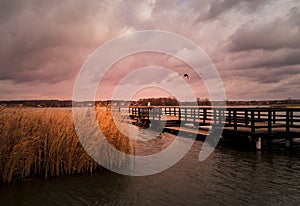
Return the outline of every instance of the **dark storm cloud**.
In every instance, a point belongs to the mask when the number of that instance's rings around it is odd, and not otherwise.
[[[208,6],[207,4],[208,9],[200,14],[197,20],[203,21],[208,20],[214,19],[226,12],[233,9],[239,11],[241,10],[245,12],[253,12],[268,3],[268,0],[264,1],[258,0],[214,0],[209,2]],[[198,1],[197,5],[198,4],[201,4],[202,1]]]
[[[255,63],[251,66],[256,67],[278,67],[290,65],[296,65],[300,64],[300,50],[291,50],[293,51],[282,50],[270,58],[266,57],[262,62],[259,62]]]
[[[229,49],[232,51],[241,51],[257,49],[270,50],[274,50],[284,48],[300,48],[300,7],[295,7],[291,9],[289,14],[283,17],[276,18],[271,21],[264,21],[260,19],[255,19],[243,25],[239,28],[236,31],[230,38],[230,42]]]
[[[22,2],[21,2],[17,0],[2,0],[0,4],[0,23],[7,21],[10,17],[14,15],[18,10],[19,9],[21,8]]]
[[[230,63],[229,68],[232,69],[242,70],[246,69],[257,68],[276,68],[285,66],[300,65],[300,49],[278,49],[280,50],[270,51],[261,50],[259,51],[254,50],[252,51],[244,51],[240,53],[235,54],[235,53],[231,55],[229,59]]]
[[[95,1],[94,4],[87,4],[82,1],[33,1],[1,1],[0,5],[1,10],[0,33],[0,43],[1,47],[0,56],[0,80],[11,80],[15,82],[44,81],[44,82],[53,83],[69,78],[79,69],[83,59],[80,55],[80,48],[86,49],[92,46],[96,41],[93,28],[90,24],[91,19],[96,11],[101,10],[101,5]]]
[[[271,68],[273,69],[265,68],[260,68],[259,70],[255,69],[250,70],[247,74],[248,77],[254,81],[258,83],[268,84],[271,83],[279,83],[295,75],[299,74],[298,68],[297,67],[293,67],[285,66],[287,67],[279,68]]]

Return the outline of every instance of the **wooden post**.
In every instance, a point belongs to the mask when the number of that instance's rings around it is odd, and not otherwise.
[[[290,112],[288,109],[286,112],[286,138],[285,136],[286,140],[285,140],[286,142],[286,147],[290,147],[291,143],[290,134]]]
[[[213,109],[213,117],[214,121],[213,119],[214,124],[217,124],[217,110],[215,109]]]
[[[205,123],[206,122],[207,114],[207,109],[205,107],[203,110],[203,122]]]
[[[232,110],[229,110],[228,113],[229,116],[228,117],[229,125],[231,125],[232,119],[232,115],[231,117],[232,113]]]
[[[255,119],[254,110],[251,110],[251,133],[255,133]]]
[[[272,113],[270,109],[268,112],[268,133],[271,133],[272,129]]]
[[[291,138],[287,137],[286,136],[285,143],[286,147],[290,147],[291,145]]]
[[[290,131],[290,119],[289,115],[290,113],[288,109],[286,112],[286,133],[289,133]]]
[[[193,122],[195,122],[196,118],[196,111],[197,110],[193,109]]]
[[[233,112],[234,129],[235,130],[237,130],[237,113],[235,109]]]
[[[273,118],[272,121],[273,119],[273,124],[277,123],[276,122],[276,111],[274,109],[273,114]]]
[[[248,123],[248,110],[245,110],[245,124],[247,127]]]
[[[222,114],[223,116],[222,112],[224,112],[220,109],[218,110],[219,114],[218,119],[218,124],[221,125],[222,121]]]
[[[261,137],[258,137],[256,143],[256,148],[257,150],[261,150]]]
[[[179,121],[181,121],[181,108],[179,106]]]
[[[161,120],[162,108],[158,108],[159,112],[158,110],[158,115],[159,117],[158,116],[159,120]]]

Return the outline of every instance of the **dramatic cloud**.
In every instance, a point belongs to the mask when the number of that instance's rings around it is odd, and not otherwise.
[[[299,7],[295,7],[290,10],[290,13],[285,16],[265,21],[263,17],[253,20],[241,26],[230,38],[231,42],[230,49],[233,51],[240,51],[256,49],[271,50],[286,48],[300,48],[300,5]]]
[[[260,8],[262,6],[268,2],[269,1],[253,0],[224,0],[212,0],[214,1],[209,1],[206,3],[206,7],[204,7],[204,9],[199,15],[198,20],[211,20],[215,19],[222,14],[226,12],[228,12],[228,10],[242,10],[243,12],[250,13],[254,12]],[[201,1],[197,1],[200,3],[198,3],[196,8],[202,7],[203,9],[203,4]]]
[[[25,1],[7,0],[2,0],[0,4],[0,99],[31,99],[50,98],[71,99],[74,82],[81,66],[89,55],[97,48],[109,40],[123,34],[148,29],[152,29],[173,32],[193,41],[206,52],[216,66],[223,80],[228,99],[263,99],[276,98],[280,99],[289,97],[300,98],[299,94],[300,84],[298,80],[300,76],[300,1],[295,0],[202,0],[150,0],[118,1],[100,0],[83,1],[79,0],[51,1],[29,0]],[[188,66],[174,58],[167,55],[157,55],[147,54],[128,57],[113,66],[101,83],[102,89],[101,97],[107,98],[111,95],[102,91],[112,91],[121,79],[136,68],[155,65],[172,69],[179,76],[189,70]],[[202,82],[191,73],[189,83],[194,88],[199,88],[197,93],[201,98],[208,97]],[[149,74],[143,81],[132,81],[136,85],[147,84],[152,82],[161,83],[169,80],[163,77]],[[196,56],[187,48],[178,48],[180,54],[197,62]],[[142,40],[151,43],[151,37]]]

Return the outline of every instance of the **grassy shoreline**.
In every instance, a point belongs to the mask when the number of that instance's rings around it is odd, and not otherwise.
[[[90,173],[101,168],[86,152],[82,146],[76,134],[73,122],[72,110],[69,108],[24,108],[0,107],[0,183],[8,183],[26,180],[27,178],[38,177],[61,176],[86,173]],[[122,135],[113,123],[112,115],[99,108],[96,108],[98,122],[100,123],[100,127],[109,142],[115,146],[118,150],[128,153],[130,152],[130,144],[129,139]]]

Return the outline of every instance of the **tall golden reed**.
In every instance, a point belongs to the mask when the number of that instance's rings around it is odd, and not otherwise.
[[[44,176],[44,177],[76,174],[83,173],[91,173],[96,169],[101,168],[86,152],[82,146],[75,132],[71,108],[26,108],[0,107],[0,182],[10,182],[38,176]],[[130,152],[130,143],[129,139],[122,135],[113,123],[112,115],[104,110],[96,108],[98,121],[100,122],[100,126],[108,141],[121,151],[128,153]]]

